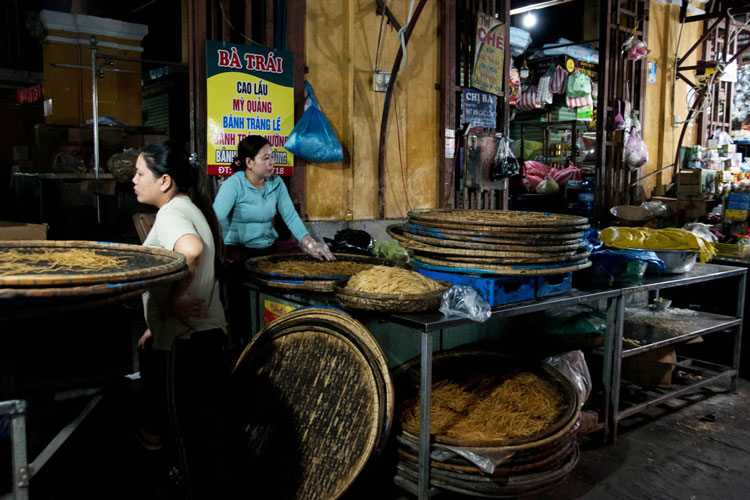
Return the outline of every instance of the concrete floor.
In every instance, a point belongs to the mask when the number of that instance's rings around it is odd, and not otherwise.
[[[648,415],[628,420],[621,428],[617,444],[604,446],[592,440],[582,443],[581,461],[572,475],[551,490],[528,497],[523,500],[576,499],[639,500],[643,499],[688,500],[712,499],[737,500],[750,498],[750,381],[741,380],[739,393],[729,393],[722,387],[654,409]],[[164,452],[142,450],[131,433],[133,419],[130,387],[123,386],[111,389],[86,423],[32,481],[31,500],[86,499],[178,499],[182,495],[170,486],[169,473],[170,464]],[[390,499],[411,498],[392,486],[387,476],[378,470],[364,475],[345,496],[346,500],[367,498]],[[49,431],[32,437],[31,449],[37,452],[64,416],[73,416],[82,403],[72,401],[31,415],[31,425]],[[0,433],[0,497],[9,490],[7,440]],[[261,484],[248,484],[248,498],[269,498]],[[438,498],[446,500],[463,498],[443,493]]]

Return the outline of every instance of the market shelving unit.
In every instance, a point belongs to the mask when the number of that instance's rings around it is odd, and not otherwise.
[[[390,314],[381,314],[373,322],[369,322],[367,316],[357,317],[371,329],[385,326],[387,337],[405,333],[395,329],[394,325],[404,326],[407,333],[420,335],[420,414],[427,416],[420,421],[419,452],[419,482],[416,490],[406,484],[395,483],[414,494],[420,499],[426,499],[431,495],[429,458],[430,448],[430,413],[432,389],[432,357],[435,350],[440,350],[444,344],[450,344],[451,329],[465,325],[476,324],[465,318],[447,317],[437,311],[428,313]],[[584,291],[574,289],[562,295],[526,301],[493,308],[491,320],[536,313],[559,307],[590,303],[606,303],[607,319],[603,351],[610,353],[614,350],[617,308],[621,290],[610,288]],[[259,288],[252,283],[246,283],[254,295],[253,302],[256,313],[253,319],[253,329],[261,328],[261,294],[267,297],[277,297],[296,304],[313,305],[336,305],[319,294],[314,296]],[[603,392],[601,407],[597,409],[598,421],[591,432],[602,430],[606,441],[610,423],[609,407],[612,369],[610,365],[612,356],[603,356],[603,364],[601,385]],[[373,332],[380,342],[382,340],[377,332]]]
[[[616,441],[618,423],[623,419],[653,406],[698,390],[704,387],[729,378],[732,391],[736,391],[738,379],[746,279],[745,269],[711,264],[697,264],[692,271],[679,275],[646,278],[642,284],[620,288],[621,295],[617,308],[616,333],[613,345],[612,360],[610,426],[609,436],[612,442]],[[733,297],[731,286],[736,286],[736,313],[732,316],[696,311],[687,328],[671,336],[652,341],[635,347],[623,348],[623,341],[626,318],[625,301],[638,293],[647,292],[652,299],[658,297],[661,290],[698,284],[715,280],[734,280],[735,284],[727,283],[729,292],[726,296]],[[678,366],[686,366],[701,378],[682,387],[667,389],[659,388],[639,391],[637,401],[625,401],[621,396],[621,368],[623,359],[670,345],[682,344],[692,339],[708,334],[733,336],[730,366],[701,360],[689,358],[678,359]],[[658,333],[659,327],[654,326],[646,333]]]

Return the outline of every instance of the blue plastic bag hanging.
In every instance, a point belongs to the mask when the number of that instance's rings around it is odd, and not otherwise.
[[[342,147],[335,134],[333,128],[320,109],[316,101],[311,87],[308,81],[305,81],[306,96],[310,103],[294,127],[284,147],[287,151],[304,159],[309,162],[321,163],[330,162],[340,162],[344,159]]]

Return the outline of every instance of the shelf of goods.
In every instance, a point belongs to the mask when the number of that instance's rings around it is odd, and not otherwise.
[[[432,447],[430,440],[430,412],[425,410],[431,407],[433,375],[433,354],[457,343],[455,337],[460,335],[460,327],[464,325],[478,325],[465,318],[447,317],[440,312],[357,314],[356,318],[371,330],[380,343],[405,342],[404,335],[419,334],[419,400],[420,414],[428,417],[420,420],[419,432],[413,441],[415,465],[399,477],[394,478],[394,482],[424,500],[437,491],[435,482],[441,483],[441,478],[432,478],[429,458]],[[617,303],[620,293],[619,289],[604,289],[584,291],[574,289],[564,294],[494,307],[490,320],[529,314],[576,304],[592,304],[606,303],[607,323],[604,338],[604,352],[613,352],[615,335]],[[282,299],[281,305],[291,309],[297,306],[336,305],[334,298],[320,293],[310,294],[302,292],[284,292],[278,289],[271,289],[256,283],[249,282],[245,285],[250,289],[254,311],[253,328],[262,327],[264,304],[270,300]],[[602,430],[605,434],[611,426],[609,419],[609,407],[606,403],[610,400],[609,389],[612,383],[609,379],[612,369],[608,364],[612,358],[604,356],[601,383],[604,392],[603,397],[604,404],[598,409],[599,419],[594,430]],[[398,364],[389,359],[389,366]]]
[[[610,439],[616,441],[618,424],[621,420],[654,406],[724,380],[729,379],[731,390],[736,391],[739,370],[741,338],[746,279],[745,269],[712,264],[697,264],[692,271],[679,275],[648,278],[641,284],[622,288],[617,310],[616,333],[612,354]],[[736,297],[736,309],[732,316],[690,309],[668,308],[661,310],[625,307],[626,302],[640,292],[647,292],[652,300],[659,297],[660,291],[671,288],[690,286],[723,279],[727,297]],[[678,356],[669,346],[677,347],[710,334],[714,337],[731,335],[731,351],[728,364],[718,364],[704,360]],[[624,397],[623,365],[632,361],[636,355],[645,358],[645,363],[636,364],[635,377],[639,379],[650,366],[660,365],[653,361],[666,351],[669,362],[661,365],[662,372],[654,371],[650,382],[629,384],[629,395]],[[672,366],[681,374],[681,385],[672,386]],[[661,376],[661,382],[655,381]]]

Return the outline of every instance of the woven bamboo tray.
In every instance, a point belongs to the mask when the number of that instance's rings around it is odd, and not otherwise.
[[[442,229],[454,229],[469,230],[475,232],[475,234],[483,234],[504,237],[512,237],[517,234],[519,238],[528,235],[543,237],[554,234],[563,234],[568,235],[572,233],[582,233],[591,226],[587,224],[571,226],[504,226],[476,225],[460,222],[444,222],[420,221],[410,220],[410,223],[420,223],[429,225],[430,227]]]
[[[0,288],[17,287],[50,287],[87,285],[109,283],[131,282],[166,275],[177,271],[185,267],[185,257],[177,252],[137,245],[84,241],[66,241],[29,240],[25,241],[0,241],[0,260],[12,252],[19,252],[23,254],[37,254],[45,251],[54,252],[62,252],[74,249],[90,250],[100,255],[127,259],[122,268],[94,270],[77,267],[70,269],[50,269],[46,266],[39,266],[39,270],[32,270],[15,274],[0,276]]]
[[[327,264],[305,254],[280,254],[276,255],[266,256],[248,259],[246,266],[247,270],[254,276],[268,280],[283,280],[291,282],[297,282],[317,280],[328,281],[334,281],[347,278],[352,274],[321,274],[311,275],[295,274],[279,272],[269,272],[259,268],[259,266],[265,263],[292,262],[301,262],[319,264],[324,266]],[[353,254],[335,253],[336,261],[331,263],[342,262],[348,262],[377,265],[392,265],[391,261],[384,259]]]
[[[505,227],[523,227],[527,228],[540,227],[571,227],[588,225],[588,218],[564,214],[557,214],[538,212],[494,210],[458,209],[434,209],[432,210],[415,210],[409,211],[408,216],[410,220],[429,222],[467,224],[472,226]]]
[[[407,239],[396,235],[392,235],[404,248],[419,252],[432,254],[436,256],[475,257],[502,259],[509,258],[518,263],[531,262],[560,262],[575,256],[577,252],[576,249],[561,251],[554,253],[541,253],[516,249],[515,251],[509,250],[484,250],[455,248],[431,245]]]
[[[388,364],[380,346],[366,327],[350,316],[337,309],[328,308],[303,308],[283,315],[275,320],[268,330],[275,333],[279,331],[294,332],[300,329],[316,329],[327,332],[336,332],[345,336],[359,347],[371,363],[378,388],[381,401],[383,401],[381,418],[383,423],[378,436],[373,454],[378,456],[386,446],[393,418],[394,408],[394,394],[392,382],[389,375]]]
[[[349,328],[354,320],[341,311],[318,308],[305,308],[284,315],[261,330],[246,348],[236,365],[232,378],[246,404],[240,411],[240,419],[246,432],[253,476],[262,481],[261,490],[274,490],[277,498],[339,498],[365,466],[386,427],[382,421],[388,405],[383,389],[390,386],[390,378],[384,356],[377,343],[361,324],[354,330]],[[378,350],[372,352],[366,345]]]
[[[337,280],[299,280],[277,279],[265,279],[259,276],[251,275],[250,280],[256,283],[271,288],[283,290],[304,291],[327,293],[331,293],[334,291],[333,287]]]
[[[530,265],[561,264],[569,262],[578,262],[589,257],[590,252],[586,250],[582,250],[578,252],[574,252],[564,255],[550,255],[539,257],[491,257],[455,255],[445,255],[417,250],[413,253],[418,257],[437,258],[449,262],[500,265]]]
[[[502,265],[478,263],[463,261],[459,262],[442,260],[422,256],[413,258],[413,263],[415,267],[440,271],[453,272],[461,272],[478,274],[501,275],[513,276],[516,275],[543,275],[558,274],[577,271],[587,268],[591,266],[591,262],[587,260],[553,265]]]
[[[570,474],[577,464],[579,459],[578,445],[576,445],[558,468],[545,472],[500,478],[466,475],[462,475],[436,469],[431,471],[430,485],[443,489],[470,496],[497,498],[514,498],[524,495],[530,495],[544,490],[552,486]],[[418,481],[418,467],[408,462],[400,462],[397,467],[398,476],[412,483]]]
[[[344,308],[364,310],[379,312],[401,312],[405,313],[430,311],[439,309],[443,294],[447,290],[452,286],[449,282],[435,280],[442,284],[446,287],[436,291],[420,294],[386,294],[347,290],[345,287],[348,280],[340,280],[334,286],[334,292],[338,301]]]
[[[526,450],[546,444],[568,434],[571,428],[575,426],[580,414],[578,390],[558,371],[548,365],[528,362],[524,363],[505,355],[487,351],[463,350],[436,353],[433,358],[433,384],[444,379],[449,379],[480,370],[489,374],[501,376],[521,370],[532,373],[554,384],[562,396],[566,406],[553,424],[531,435],[504,439],[477,440],[473,439],[458,439],[450,436],[434,435],[435,442],[454,446],[499,448],[511,450],[514,445]],[[392,371],[397,398],[397,408],[419,394],[420,366],[420,359],[416,357]],[[417,440],[418,429],[401,428],[402,434]]]
[[[435,237],[451,239],[474,238],[478,241],[484,241],[491,238],[497,242],[512,244],[518,243],[528,245],[534,245],[538,243],[549,245],[555,245],[578,244],[585,230],[575,230],[560,232],[523,232],[512,229],[498,230],[483,230],[463,225],[450,225],[455,227],[447,228],[432,224],[427,225],[414,223],[416,221],[410,221],[403,225],[406,231]]]
[[[427,236],[406,230],[404,225],[395,224],[390,226],[386,229],[387,233],[393,238],[399,241],[410,242],[416,242],[438,247],[474,250],[509,251],[517,252],[521,251],[525,251],[537,253],[551,253],[567,251],[575,251],[579,245],[578,241],[564,245],[547,245],[529,242],[526,244],[521,240],[512,241],[507,244],[502,244],[491,242],[481,241],[476,241],[456,240],[445,237],[439,238],[431,236]]]

